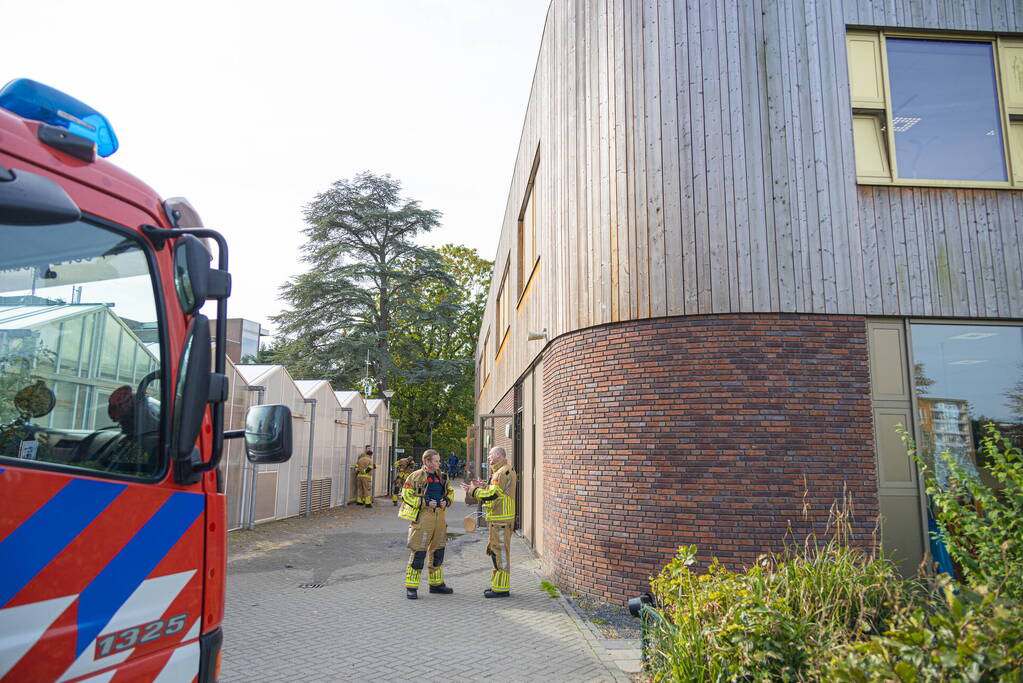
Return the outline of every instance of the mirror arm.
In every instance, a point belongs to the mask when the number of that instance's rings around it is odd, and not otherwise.
[[[245,429],[241,429],[237,430],[229,430],[223,433],[223,439],[231,439],[240,438],[244,437],[245,433]]]
[[[158,250],[166,239],[189,235],[214,239],[218,246],[218,269],[228,273],[228,249],[227,242],[223,235],[214,230],[205,228],[180,228],[166,229],[143,225],[141,228],[144,234],[152,240],[159,240]],[[216,469],[220,461],[223,447],[224,401],[212,403],[213,450],[210,460],[194,468],[195,473],[204,473]],[[217,314],[215,338],[214,372],[224,376],[226,371],[226,345],[227,305],[226,296],[217,300]]]

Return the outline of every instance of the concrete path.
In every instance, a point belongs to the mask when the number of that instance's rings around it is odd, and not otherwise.
[[[381,680],[476,681],[487,678],[508,681],[605,681],[628,680],[575,617],[570,616],[562,603],[541,590],[537,562],[517,535],[512,545],[512,598],[501,600],[485,600],[481,593],[488,584],[490,562],[484,553],[486,530],[465,534],[461,524],[468,507],[458,502],[448,514],[449,535],[444,570],[446,582],[456,590],[453,595],[428,594],[425,573],[418,601],[406,600],[403,585],[407,523],[399,519],[389,500],[378,500],[376,507],[335,509],[230,534],[222,681],[296,681]]]

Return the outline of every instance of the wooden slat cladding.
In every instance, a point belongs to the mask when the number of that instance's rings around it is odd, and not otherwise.
[[[511,336],[480,399],[480,412],[490,410],[542,350],[544,341],[527,341],[527,332],[547,330],[548,338],[592,325],[661,316],[741,312],[779,312],[1003,318],[1023,318],[1023,198],[1018,191],[857,186],[845,41],[849,26],[1023,34],[1023,1],[1007,0],[554,0],[549,11],[511,184],[497,257],[499,266],[517,257],[517,216],[539,148],[539,271],[511,320]],[[493,327],[496,292],[492,290],[484,329]]]

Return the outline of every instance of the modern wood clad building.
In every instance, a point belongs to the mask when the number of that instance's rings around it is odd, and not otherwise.
[[[991,419],[1012,431],[1023,421],[1011,396],[1023,389],[1023,69],[1023,3],[1019,0],[554,0],[548,12],[496,257],[495,273],[477,351],[479,415],[517,415],[509,431],[522,481],[521,527],[555,578],[583,593],[618,600],[639,589],[681,544],[696,543],[702,557],[742,564],[779,545],[790,527],[801,533],[823,527],[831,503],[846,492],[853,497],[857,538],[867,544],[880,514],[885,547],[912,568],[926,551],[926,502],[893,425],[909,424],[924,448],[974,461],[978,422]],[[482,444],[505,437],[482,417]]]

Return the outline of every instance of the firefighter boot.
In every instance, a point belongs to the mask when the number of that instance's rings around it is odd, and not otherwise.
[[[432,565],[429,571],[428,577],[430,593],[445,594],[449,594],[453,593],[453,589],[447,586],[444,581],[441,564],[443,563],[445,548],[435,549],[432,556]]]
[[[418,598],[418,593],[417,589],[411,588],[406,588],[406,597],[411,600],[414,600]],[[431,590],[432,593],[432,587]]]
[[[496,591],[488,588],[484,592],[484,598],[505,598],[510,597],[510,591]]]

